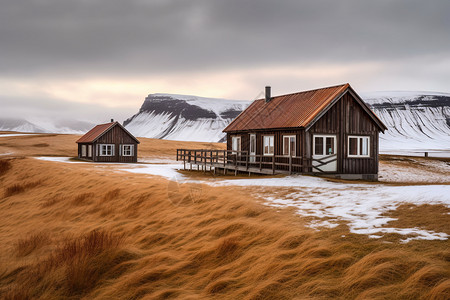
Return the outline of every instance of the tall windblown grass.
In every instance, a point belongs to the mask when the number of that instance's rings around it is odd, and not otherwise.
[[[3,160],[0,160],[0,176],[4,175],[5,174],[11,169],[12,165],[10,161],[5,159],[1,159]]]
[[[46,244],[50,242],[50,238],[48,234],[41,232],[33,234],[32,234],[25,238],[19,239],[15,245],[15,253],[17,257],[21,257],[26,256],[33,252],[34,250],[38,249]]]
[[[6,197],[8,197],[26,192],[26,191],[35,187],[41,184],[43,182],[41,181],[33,181],[35,182],[21,183],[17,183],[10,186],[6,187],[4,195]]]
[[[450,283],[450,249],[448,241],[415,241],[405,244],[350,233],[345,225],[330,229],[314,230],[304,227],[304,219],[287,210],[277,210],[257,204],[248,190],[202,186],[202,194],[193,201],[189,197],[190,183],[180,185],[177,191],[186,201],[174,202],[167,193],[170,187],[165,180],[139,176],[125,179],[122,174],[109,173],[99,177],[97,168],[90,174],[82,166],[70,167],[54,163],[46,165],[46,176],[52,176],[43,187],[0,202],[0,299],[164,299],[168,298],[189,299],[449,299]],[[30,172],[36,172],[32,180],[39,180],[43,162],[25,159],[18,161],[11,176],[4,176],[6,186],[24,185]],[[415,212],[427,211],[433,215],[438,215],[428,207],[416,207]],[[37,237],[23,233],[40,231]],[[414,222],[408,214],[408,222]]]
[[[14,299],[13,295],[21,295],[14,297],[33,298],[38,294],[41,295],[56,290],[53,293],[59,297],[74,295],[82,295],[92,290],[101,279],[113,278],[120,275],[127,268],[115,268],[125,261],[135,258],[132,254],[122,249],[124,238],[124,234],[115,234],[105,231],[99,231],[95,230],[79,237],[66,239],[44,259],[39,261],[30,267],[19,271],[14,282],[15,289],[10,289],[7,294],[9,298]],[[26,252],[24,252],[24,248],[16,248],[16,256],[23,256],[29,253],[45,240],[45,235],[41,234],[19,241],[19,245],[27,245]],[[19,289],[23,286],[32,287],[26,290]],[[48,286],[48,281],[53,281],[53,287]]]

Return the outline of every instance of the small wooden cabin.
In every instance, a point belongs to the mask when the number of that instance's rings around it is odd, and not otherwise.
[[[80,159],[89,160],[96,162],[110,162],[133,163],[137,162],[137,153],[139,141],[119,123],[112,120],[110,123],[102,124],[96,126],[75,142],[78,144],[78,156]]]
[[[248,153],[250,161],[257,159],[269,162],[273,160],[275,169],[283,170],[289,167],[289,171],[300,173],[315,173],[339,178],[377,180],[378,172],[379,132],[384,132],[387,128],[356,93],[349,84],[335,86],[274,97],[270,96],[270,87],[266,87],[265,99],[256,100],[223,130],[227,135],[227,150]]]

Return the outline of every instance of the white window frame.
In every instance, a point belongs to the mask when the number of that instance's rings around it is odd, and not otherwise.
[[[295,157],[296,155],[296,136],[294,135],[283,135],[283,155],[288,157],[290,156]],[[288,139],[288,153],[285,153],[285,147],[286,139]],[[294,152],[293,154],[290,152],[292,151],[291,146],[291,139],[293,139],[294,147]]]
[[[93,147],[91,143],[89,146],[88,144],[88,157],[92,157],[92,149]]]
[[[256,154],[257,145],[257,141],[256,134],[250,134],[249,137],[249,153],[251,154],[253,154],[251,153]],[[254,141],[252,144],[252,140]]]
[[[274,154],[274,135],[264,135],[263,138],[263,155],[266,156],[273,156]],[[266,152],[266,140],[270,141],[269,142],[268,148],[268,152]],[[272,151],[270,151],[271,146],[270,139],[272,142]]]
[[[130,156],[134,156],[134,145],[132,144],[122,144],[121,147],[121,156],[125,156],[129,157]],[[125,154],[126,150],[124,149],[127,147],[129,147],[129,154]]]
[[[318,156],[328,156],[337,154],[337,136],[335,135],[318,134],[314,134],[313,137],[313,155]],[[326,138],[333,138],[334,142],[333,149],[334,149],[334,153],[330,154],[327,154],[326,143]],[[323,142],[322,149],[323,154],[316,154],[316,137],[318,137],[322,138]]]
[[[347,156],[353,158],[365,158],[370,157],[370,136],[361,136],[349,135],[347,139]],[[357,154],[350,154],[350,139],[352,138],[357,139]],[[368,140],[367,141],[367,155],[362,155],[360,152],[361,141],[364,139]]]
[[[87,153],[87,146],[85,145],[81,145],[81,157],[86,157]]]
[[[232,148],[233,154],[237,154],[239,150],[240,152],[241,150],[241,140],[242,142],[241,136],[232,136]]]
[[[114,144],[99,144],[99,156],[114,156],[115,154]],[[103,150],[105,150],[105,154],[102,153],[104,153]]]

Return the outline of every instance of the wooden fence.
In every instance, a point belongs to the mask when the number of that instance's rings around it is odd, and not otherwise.
[[[225,174],[227,170],[234,170],[236,175],[238,171],[253,173],[268,174],[284,173],[286,174],[299,173],[310,173],[314,170],[318,172],[324,172],[321,167],[338,159],[336,154],[325,157],[321,159],[316,159],[306,158],[299,156],[269,155],[256,155],[250,154],[246,151],[218,150],[192,149],[177,149],[177,161],[183,161],[185,170],[187,163],[190,170],[195,166],[200,170],[206,171],[208,166],[210,170],[223,169]]]

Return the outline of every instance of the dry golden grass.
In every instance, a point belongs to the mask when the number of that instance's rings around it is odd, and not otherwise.
[[[35,250],[40,248],[50,241],[49,235],[47,233],[37,232],[39,233],[32,234],[27,237],[23,239],[19,239],[16,244],[15,247],[15,252],[16,256],[21,257],[26,256],[33,252]]]
[[[38,181],[23,183],[17,183],[12,185],[5,188],[4,197],[10,197],[10,196],[26,192],[26,191],[35,187],[41,184],[43,182],[40,180]]]
[[[92,164],[62,164],[17,157],[8,159],[10,166],[1,178],[3,192],[0,201],[0,298],[5,299],[235,299],[450,299],[450,243],[446,241],[413,241],[407,244],[392,243],[349,233],[345,225],[319,231],[310,230],[304,226],[304,219],[290,210],[277,210],[260,205],[251,195],[250,189],[183,184],[173,190],[167,180],[138,174],[114,173],[110,167],[99,168]],[[421,207],[401,208],[397,212],[400,221],[410,226],[415,224],[411,210],[416,214],[427,212],[430,217],[437,216],[441,208]],[[46,183],[28,187],[25,191],[5,197],[5,189],[17,185],[24,186],[34,182]],[[435,222],[418,219],[422,226],[440,226],[445,229],[448,223],[448,217]],[[177,143],[168,143],[156,152],[158,156],[170,155]],[[43,142],[53,144],[49,137],[43,137],[44,141],[34,138],[30,145]],[[53,154],[74,146],[61,143]],[[157,149],[156,143],[146,147]]]
[[[3,176],[1,175],[6,174],[7,171],[11,168],[11,164],[9,160],[0,160],[0,176]]]
[[[25,136],[1,137],[0,144],[0,153],[13,153],[14,156],[65,156],[76,157],[77,153],[76,140],[80,139],[80,135],[60,134],[31,134]],[[141,143],[138,145],[139,157],[157,157],[175,159],[177,148],[204,149],[226,149],[225,144],[221,143],[192,142],[174,141],[143,138],[138,138]]]
[[[411,204],[403,204],[393,211],[386,213],[386,215],[398,219],[394,221],[391,221],[386,225],[398,228],[409,228],[418,227],[437,232],[444,232],[450,235],[450,223],[449,218],[450,212],[450,208],[442,204],[438,205],[423,204],[419,206]]]

